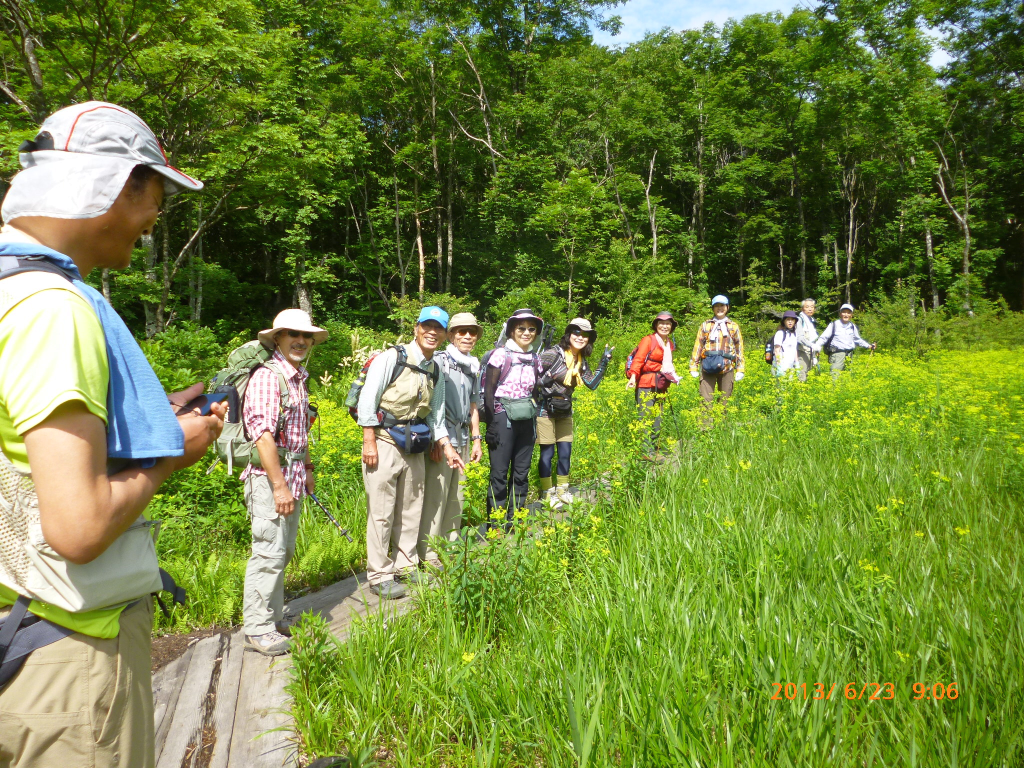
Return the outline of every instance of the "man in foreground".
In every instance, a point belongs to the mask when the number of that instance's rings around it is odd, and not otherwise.
[[[372,591],[385,599],[401,598],[406,589],[396,578],[415,584],[420,578],[418,544],[425,488],[424,453],[434,441],[439,443],[449,467],[465,470],[465,464],[449,439],[445,424],[445,399],[444,380],[433,356],[444,337],[448,320],[447,312],[438,307],[424,307],[419,315],[413,342],[386,350],[371,362],[358,401],[358,423],[363,429],[362,463],[368,510],[367,541],[367,577]]]
[[[37,138],[21,147],[22,171],[15,177],[1,208],[0,279],[0,543],[0,645],[7,645],[0,681],[11,675],[0,691],[0,766],[23,768],[110,766],[152,767],[155,760],[150,648],[152,598],[161,585],[150,526],[141,516],[159,486],[172,472],[200,460],[223,426],[224,406],[214,404],[209,415],[188,414],[176,418],[158,380],[126,326],[100,295],[81,281],[94,269],[126,269],[138,238],[152,231],[166,194],[201,189],[202,184],[169,167],[155,136],[139,117],[114,105],[92,102],[60,110],[45,121]]]
[[[247,564],[243,596],[243,618],[246,648],[272,657],[290,651],[290,631],[284,623],[284,572],[294,554],[303,496],[315,492],[314,468],[308,453],[309,412],[308,373],[302,365],[313,345],[328,339],[327,330],[313,326],[307,313],[299,309],[287,309],[277,315],[271,328],[257,334],[265,347],[275,349],[271,358],[252,373],[246,393],[242,414],[247,435],[255,442],[260,466],[249,465],[241,475],[252,532],[252,554]],[[282,381],[287,390],[287,407],[282,409]]]

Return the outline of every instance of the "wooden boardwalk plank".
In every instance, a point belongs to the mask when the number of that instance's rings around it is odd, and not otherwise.
[[[222,653],[220,676],[217,687],[215,705],[212,723],[216,740],[211,758],[210,768],[227,768],[232,742],[236,704],[239,690],[244,652],[243,643],[244,639],[242,630],[237,630],[227,638]]]
[[[289,678],[291,663],[289,656],[272,658],[248,651],[244,655],[227,768],[279,768],[296,765],[296,750],[287,695],[284,688]]]
[[[206,700],[217,659],[220,655],[223,635],[217,635],[203,639],[195,645],[182,688],[178,697],[165,741],[157,757],[156,768],[180,768],[188,747],[202,731]]]
[[[155,735],[155,744],[156,754],[159,755],[163,747],[175,708],[195,648],[194,644],[188,648],[182,656],[166,665],[153,676]]]

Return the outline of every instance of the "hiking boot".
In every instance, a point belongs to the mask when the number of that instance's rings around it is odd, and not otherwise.
[[[544,491],[544,502],[550,509],[555,510],[561,509],[563,505],[563,501],[560,497],[555,486]]]
[[[570,505],[574,503],[575,499],[574,495],[569,490],[568,484],[556,486],[555,491],[557,496],[563,504]]]
[[[275,622],[275,628],[277,632],[285,637],[290,638],[292,637],[291,624],[285,621]]]
[[[285,654],[290,652],[291,648],[291,641],[276,630],[267,633],[255,636],[250,636],[246,635],[244,645],[245,650],[252,650],[267,656],[276,656]]]
[[[435,580],[433,576],[425,572],[414,569],[411,569],[403,573],[398,574],[395,578],[404,584],[427,587],[432,585]]]
[[[370,591],[375,594],[380,596],[381,599],[398,599],[404,597],[407,591],[404,586],[393,580],[389,580],[379,583],[370,585]]]

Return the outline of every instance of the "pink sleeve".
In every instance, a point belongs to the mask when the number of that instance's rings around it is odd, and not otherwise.
[[[504,348],[499,348],[492,353],[488,361],[489,365],[500,369],[504,363],[507,353]]]
[[[265,432],[275,433],[280,409],[280,392],[277,373],[266,367],[260,367],[253,373],[246,391],[243,413],[246,431],[250,439],[255,440]]]

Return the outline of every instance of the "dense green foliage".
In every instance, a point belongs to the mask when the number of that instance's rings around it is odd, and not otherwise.
[[[724,290],[755,312],[809,295],[862,303],[902,290],[908,315],[938,309],[950,316],[1021,304],[1024,281],[1024,140],[1021,133],[1021,9],[1011,0],[827,0],[814,9],[755,16],[700,30],[657,33],[618,52],[591,43],[590,28],[617,26],[600,0],[423,2],[290,0],[3,0],[0,4],[0,179],[17,168],[16,149],[47,113],[74,100],[107,99],[134,109],[153,125],[175,164],[207,181],[206,191],[174,200],[129,273],[95,277],[139,332],[151,336],[186,319],[212,326],[220,341],[261,326],[280,308],[297,302],[320,319],[393,329],[410,297],[433,291],[460,296],[494,318],[508,293],[542,291],[564,313],[632,320],[664,306],[683,311]],[[932,70],[926,27],[944,34],[952,61],[941,74]]]
[[[335,642],[319,618],[304,621],[295,658],[294,712],[308,754],[387,754],[386,765],[446,766],[887,765],[925,766],[1020,765],[1024,696],[1020,540],[1024,516],[1024,366],[1017,352],[933,353],[923,361],[861,355],[838,381],[812,375],[806,385],[770,379],[764,366],[752,368],[723,419],[707,432],[699,431],[700,407],[693,387],[674,387],[669,431],[680,436],[677,464],[649,474],[634,460],[635,431],[628,395],[617,386],[583,394],[577,438],[583,454],[604,463],[592,470],[611,480],[603,501],[560,520],[523,520],[514,538],[500,536],[476,547],[453,546],[440,588],[422,593],[418,609],[396,621],[377,616],[356,627],[346,643]],[[956,698],[924,698],[920,682],[932,693],[956,682]]]

